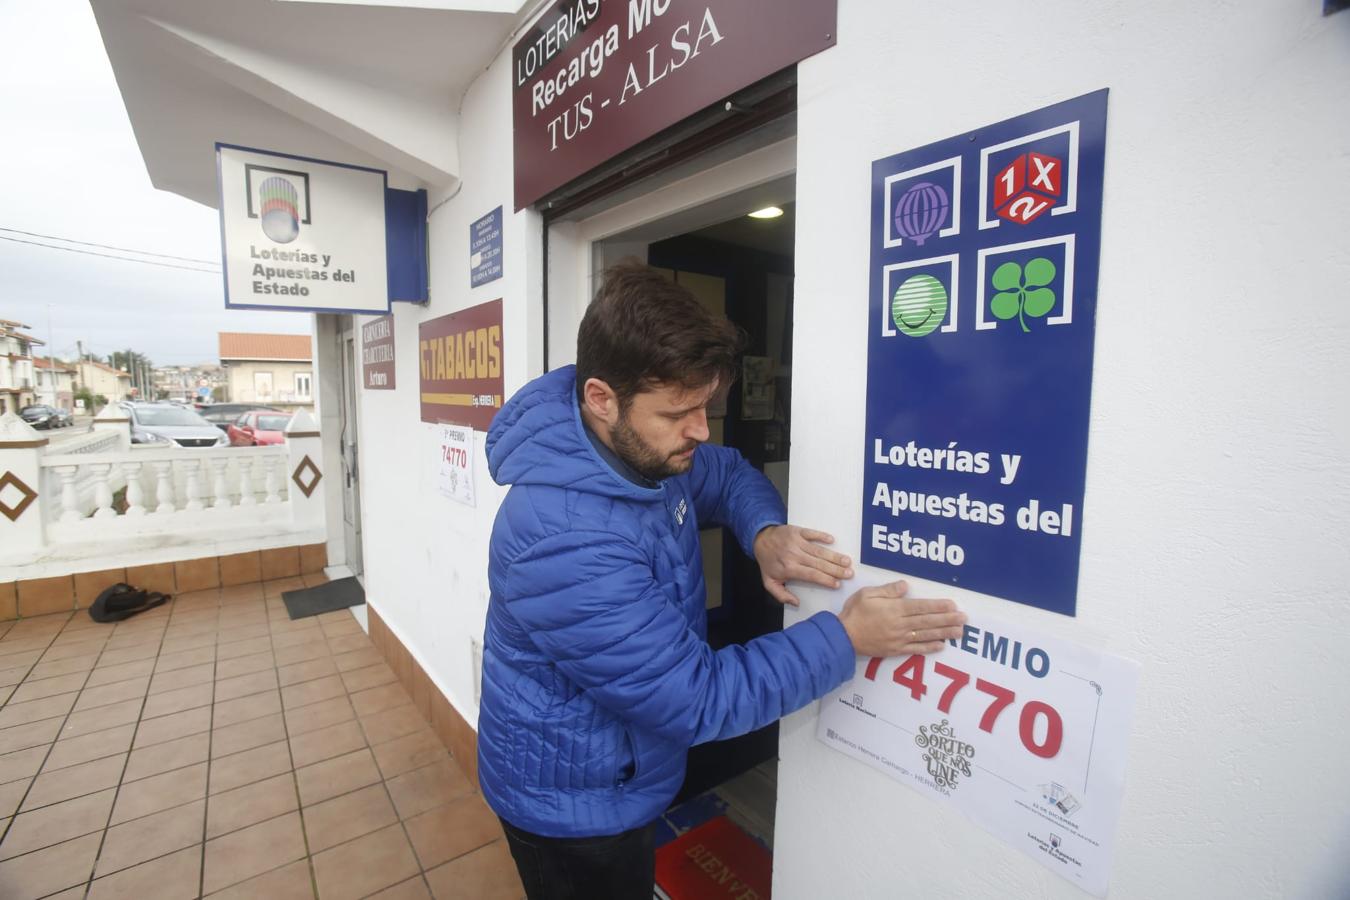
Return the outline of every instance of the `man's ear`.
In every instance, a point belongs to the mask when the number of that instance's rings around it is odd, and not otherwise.
[[[597,378],[588,378],[583,387],[583,396],[585,408],[595,417],[612,426],[618,421],[619,405],[617,396],[611,387],[605,382]]]

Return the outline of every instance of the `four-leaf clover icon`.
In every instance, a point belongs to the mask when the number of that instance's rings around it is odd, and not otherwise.
[[[1054,280],[1056,273],[1055,265],[1051,260],[1038,256],[1027,262],[1025,269],[1016,262],[1006,262],[996,268],[992,276],[992,284],[999,292],[992,298],[990,308],[994,316],[1002,320],[1017,318],[1023,332],[1029,332],[1024,316],[1043,317],[1055,306],[1056,293],[1047,286]]]

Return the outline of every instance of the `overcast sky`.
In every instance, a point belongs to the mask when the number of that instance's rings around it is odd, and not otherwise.
[[[162,366],[216,361],[218,331],[310,332],[309,314],[225,310],[221,275],[219,225],[216,210],[152,187],[87,0],[0,0],[0,228],[184,257],[201,263],[142,256],[155,262],[213,270],[189,271],[103,258],[0,240],[0,318],[27,323],[38,340],[49,341],[49,308],[52,343],[58,356],[73,358],[77,340],[83,340],[86,351],[103,355],[130,347]],[[127,255],[119,251],[68,243],[63,246],[86,251]],[[0,230],[0,238],[61,243]]]

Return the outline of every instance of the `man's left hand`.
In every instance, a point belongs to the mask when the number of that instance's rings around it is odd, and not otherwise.
[[[780,602],[796,606],[800,604],[798,598],[785,587],[788,580],[806,581],[834,589],[840,587],[841,581],[853,577],[851,561],[848,557],[828,549],[824,545],[834,543],[834,537],[827,533],[790,525],[777,525],[762,529],[756,537],[753,546],[755,557],[760,566],[765,589]]]

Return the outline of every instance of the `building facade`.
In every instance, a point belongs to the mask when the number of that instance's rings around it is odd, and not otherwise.
[[[314,370],[311,336],[305,335],[230,333],[219,333],[220,364],[225,375],[226,401],[236,403],[256,403],[287,408],[313,406]]]
[[[26,333],[30,326],[12,321],[0,319],[0,414],[7,412],[16,412],[25,406],[38,402],[37,381],[33,363],[33,347],[44,343]]]
[[[848,591],[899,577],[914,595],[954,597],[974,617],[982,615],[1136,661],[1142,667],[1128,742],[1114,749],[1129,761],[1110,877],[1111,896],[1336,896],[1344,891],[1344,810],[1350,773],[1324,765],[1312,776],[1290,773],[1308,749],[1350,742],[1350,724],[1324,711],[1341,708],[1350,663],[1339,650],[1350,628],[1350,308],[1339,299],[1349,269],[1350,119],[1339,86],[1350,81],[1350,13],[1324,14],[1322,2],[1265,0],[1221,7],[1144,0],[1127,6],[1024,1],[987,6],[844,0],[817,47],[633,144],[616,139],[606,155],[574,153],[582,134],[610,129],[602,110],[687,84],[700,34],[700,65],[732,69],[774,42],[771,3],[746,3],[765,21],[733,33],[729,5],[598,1],[517,6],[504,14],[443,4],[436,10],[391,10],[350,4],[232,4],[228,28],[203,5],[93,0],[118,79],[155,184],[202,202],[216,204],[213,141],[388,171],[389,186],[429,192],[427,303],[392,305],[393,388],[361,382],[362,327],[376,318],[320,313],[314,321],[315,385],[329,477],[329,558],[361,572],[371,612],[471,730],[477,715],[488,540],[504,491],[487,474],[483,428],[473,430],[472,503],[441,492],[441,422],[424,414],[423,335],[436,321],[500,300],[504,395],[575,358],[575,332],[604,265],[633,255],[669,271],[704,300],[749,325],[758,362],[744,372],[722,439],[741,448],[788,494],[789,520],[830,532],[854,560],[867,551],[869,328],[897,334],[892,294],[872,286],[873,255],[930,236],[906,221],[885,233],[876,163],[957,137],[975,143],[990,125],[1109,88],[1074,616],[971,588],[920,569],[859,564],[857,580],[838,592],[804,588],[783,623],[841,605]],[[817,703],[784,719],[771,747],[776,759],[773,895],[819,897],[1080,897],[1080,890],[953,810],[817,739]],[[1017,327],[1037,304],[1029,267],[991,289],[974,262],[942,301],[952,327]],[[245,23],[264,14],[278,29],[341,36],[293,60],[273,44],[244,46]],[[620,6],[616,35],[644,52],[613,58],[575,19]],[[741,222],[746,214],[774,204],[794,222],[786,256]],[[568,179],[521,197],[523,127],[546,134],[529,167]],[[744,588],[735,551],[706,551],[730,604]],[[1008,293],[1000,309],[975,320],[975,281],[992,293]],[[916,401],[944,386],[896,381],[891,393]],[[965,219],[971,233],[1008,233],[1016,223]],[[501,258],[500,277],[478,278],[485,246]],[[475,244],[482,222],[499,215],[496,240]],[[1015,401],[1029,416],[1045,399],[1030,390]],[[240,359],[245,386],[268,364]],[[1049,212],[1036,241],[1058,238]],[[911,735],[896,737],[896,752],[913,753]],[[618,72],[612,96],[596,80]]]
[[[34,367],[38,388],[38,395],[43,403],[69,410],[74,409],[74,388],[77,372],[76,366],[51,358],[34,358]]]
[[[94,360],[84,360],[77,364],[76,392],[86,389],[96,398],[102,395],[109,404],[131,399],[132,381],[130,373]],[[86,412],[96,412],[97,410],[86,410]]]

